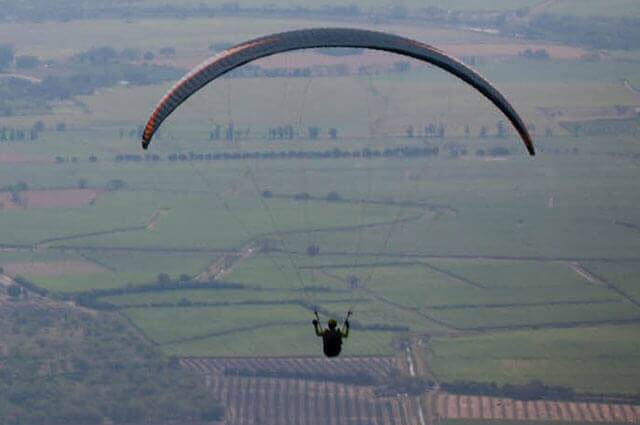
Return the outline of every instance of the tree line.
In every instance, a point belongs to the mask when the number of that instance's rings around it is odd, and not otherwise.
[[[166,160],[171,162],[182,161],[207,161],[230,160],[263,159],[315,159],[360,158],[368,159],[377,158],[408,157],[422,157],[437,156],[440,150],[436,147],[398,147],[384,149],[366,148],[351,150],[336,148],[325,150],[306,150],[235,152],[197,153],[193,152],[183,153],[174,153],[167,155]],[[162,157],[158,155],[118,154],[115,158],[116,162],[164,161]]]
[[[0,142],[27,141],[25,140],[33,141],[38,140],[41,133],[45,131],[45,125],[43,121],[37,120],[29,129],[9,127],[5,126],[0,127]],[[67,127],[62,123],[58,123],[55,127],[57,131],[64,131]],[[11,107],[9,107],[4,110],[4,115],[10,115],[13,113]],[[0,115],[2,115],[3,113],[2,109],[0,109]]]
[[[173,280],[165,281],[160,273],[158,281],[154,283],[108,289],[96,289],[78,293],[63,293],[59,295],[65,300],[73,300],[79,305],[89,308],[100,310],[115,310],[116,306],[99,298],[106,297],[157,292],[178,291],[182,290],[201,289],[228,290],[239,290],[246,289],[246,285],[238,283],[210,281],[208,282],[193,282],[191,279],[182,281],[178,280]]]

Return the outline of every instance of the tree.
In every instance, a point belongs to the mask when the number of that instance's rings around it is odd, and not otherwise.
[[[413,138],[414,136],[414,127],[411,125],[410,125],[406,128],[405,133],[407,138]]]
[[[330,140],[331,139],[333,140],[337,139],[338,135],[338,130],[335,128],[331,128],[329,131]]]
[[[425,137],[433,137],[435,134],[436,129],[434,124],[432,122],[424,127],[424,133]]]
[[[16,59],[16,67],[20,69],[32,69],[38,67],[40,63],[38,57],[34,56],[27,55],[23,55],[21,56],[17,56]]]
[[[78,189],[85,189],[87,186],[87,180],[83,178],[82,178],[78,180],[77,185]]]
[[[176,49],[173,47],[163,47],[159,49],[159,54],[166,57],[174,57],[176,54]]]
[[[335,191],[331,191],[333,192],[329,192],[326,197],[326,200],[332,202],[337,202],[342,200],[342,199],[341,195],[337,192]]]
[[[143,57],[145,61],[151,61],[155,59],[155,56],[153,52],[149,51],[146,51]]]
[[[38,121],[34,123],[33,128],[35,131],[40,132],[44,131],[45,127],[45,125],[43,121],[42,120],[38,120]]]
[[[235,138],[236,134],[234,125],[231,121],[226,128],[225,136],[225,140],[231,142],[235,140]]]
[[[314,140],[318,139],[320,132],[320,128],[316,126],[313,126],[308,128],[309,138],[310,140]]]
[[[115,191],[121,189],[125,187],[125,183],[123,180],[119,179],[112,179],[105,185],[105,189],[108,191]]]
[[[186,283],[191,281],[191,276],[190,276],[187,274],[181,274],[179,277],[179,281],[182,283]]]
[[[16,299],[20,297],[22,290],[20,286],[13,284],[14,285],[10,285],[7,289],[7,293],[11,298]]]
[[[501,120],[497,122],[496,127],[496,136],[500,138],[506,138],[507,136],[507,129],[503,121],[502,122]]]
[[[320,250],[320,249],[319,245],[315,244],[312,244],[307,247],[306,252],[308,256],[316,256],[319,254]]]
[[[0,44],[0,71],[1,71],[9,67],[13,61],[14,57],[14,51],[13,46],[6,44]]]
[[[157,283],[162,285],[163,284],[167,284],[171,283],[171,279],[169,275],[166,273],[159,273],[157,277]]]
[[[548,52],[544,49],[533,50],[529,48],[527,48],[527,49],[519,53],[520,56],[526,58],[526,59],[541,60],[545,60],[549,59],[550,56]]]
[[[123,60],[134,61],[139,60],[141,56],[141,54],[139,50],[134,48],[124,48],[120,54],[120,58],[125,59]]]

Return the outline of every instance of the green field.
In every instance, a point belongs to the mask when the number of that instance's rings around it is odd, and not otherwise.
[[[159,161],[117,161],[117,155],[143,155],[134,133],[171,82],[144,86],[116,86],[52,106],[51,114],[0,117],[0,126],[28,128],[42,118],[47,128],[36,142],[0,142],[0,158],[18,154],[32,160],[64,157],[66,162],[29,164],[0,161],[1,187],[23,182],[36,189],[77,187],[82,179],[98,192],[95,204],[68,208],[5,208],[0,211],[0,268],[19,262],[86,261],[98,267],[96,273],[25,273],[26,278],[57,296],[103,293],[96,301],[109,303],[168,355],[195,356],[319,355],[319,341],[311,331],[312,308],[317,306],[324,321],[354,308],[353,333],[343,350],[348,355],[393,355],[395,341],[408,337],[429,336],[425,354],[430,369],[442,381],[461,379],[502,383],[526,383],[533,378],[587,392],[636,392],[640,351],[637,338],[640,315],[640,195],[637,189],[639,147],[636,134],[572,136],[558,124],[561,115],[591,118],[640,105],[640,96],[622,85],[620,80],[638,81],[640,64],[634,60],[617,61],[615,56],[597,61],[575,60],[532,61],[517,57],[482,57],[476,65],[534,125],[538,157],[528,158],[512,130],[507,138],[495,137],[496,124],[504,118],[475,92],[439,71],[413,63],[409,73],[386,72],[331,78],[223,78],[188,101],[164,125],[149,152],[161,156]],[[97,44],[155,50],[168,45],[177,48],[176,67],[207,58],[211,41],[238,41],[267,32],[332,22],[220,17],[183,20],[161,19],[50,22],[32,23],[32,31],[21,35],[19,23],[0,23],[0,39],[15,43],[19,53],[61,60]],[[384,149],[402,146],[439,148],[439,155],[426,158],[362,158],[214,160],[167,160],[172,153],[188,154]],[[438,44],[506,44],[514,40],[467,31],[386,23],[383,28]],[[199,287],[193,284],[148,288],[165,272],[174,285],[200,274],[218,261],[217,282],[244,285],[231,288]],[[207,140],[212,126],[231,122],[246,133],[238,143]],[[500,10],[537,5],[539,1],[494,1],[482,3],[484,9]],[[269,128],[290,124],[297,134],[293,140],[267,140]],[[476,1],[431,1],[420,5],[468,10],[478,7]],[[425,125],[443,123],[447,130],[445,138],[421,138]],[[502,147],[512,154],[498,159],[479,153]],[[305,136],[309,126],[321,127],[321,138],[311,141]],[[113,179],[122,179],[126,187],[115,191],[102,190]],[[583,14],[598,13],[596,2],[588,2]],[[328,139],[329,127],[340,131],[337,140]],[[560,14],[570,1],[551,4]],[[52,129],[60,120],[68,125],[66,132]],[[411,124],[419,137],[404,137]],[[239,259],[229,254],[250,247]],[[330,192],[339,193],[339,200],[326,200]],[[166,4],[161,0],[147,0],[146,5]],[[489,136],[478,136],[483,125]]]
[[[102,252],[98,254],[91,253],[82,258],[67,257],[66,259],[91,260],[95,259],[98,265],[105,267],[100,271],[85,274],[69,272],[70,273],[53,276],[24,274],[25,277],[42,287],[55,292],[73,292],[86,291],[94,289],[108,289],[152,283],[156,281],[159,273],[168,273],[170,277],[176,280],[183,274],[194,276],[205,269],[212,260],[211,255],[201,254],[156,254],[150,253],[138,254],[134,257],[128,254]]]
[[[589,270],[593,272],[599,277],[604,279],[623,291],[636,299],[640,296],[640,266],[636,263],[629,263],[615,264],[599,262],[592,263],[588,263]]]
[[[448,339],[442,338],[432,338],[428,360],[439,380],[449,381],[457,379],[486,382],[507,383],[526,383],[535,378],[551,385],[570,386],[584,392],[595,392],[595,388],[603,392],[637,393],[638,367],[640,360],[637,337],[638,325],[609,327],[516,332]]]

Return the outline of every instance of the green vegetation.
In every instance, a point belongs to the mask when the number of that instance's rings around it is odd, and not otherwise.
[[[117,423],[214,420],[222,416],[222,409],[202,385],[198,377],[178,368],[175,362],[164,359],[159,351],[136,336],[122,320],[109,316],[75,312],[64,307],[33,309],[34,305],[24,302],[24,311],[5,314],[0,324],[3,340],[3,350],[10,354],[0,360],[0,422],[5,423],[60,423],[84,425],[100,424],[110,420]]]
[[[616,264],[600,262],[587,263],[588,270],[596,274],[596,276],[603,279],[628,294],[636,300],[640,300],[640,266],[636,263],[616,263]]]
[[[258,353],[276,356],[295,356],[312,354],[316,355],[322,350],[322,341],[314,336],[312,327],[310,323],[297,325],[284,324],[256,330],[246,330],[220,336],[164,345],[162,349],[170,355],[183,356],[243,356],[249,353]],[[392,342],[396,334],[391,332],[358,331],[358,338],[350,338],[343,347],[342,355],[347,356],[359,355],[365,353],[372,355],[393,355]]]
[[[487,335],[452,338],[433,338],[430,342],[429,364],[439,380],[445,381],[464,380],[468,381],[524,384],[532,380],[539,380],[548,385],[567,386],[579,392],[594,393],[616,393],[637,394],[638,367],[640,363],[637,340],[638,325],[624,326],[513,332]]]
[[[210,44],[229,43],[291,27],[291,20],[233,16],[135,19],[136,13],[167,4],[164,0],[131,1],[132,20],[74,20],[71,0],[57,6],[71,21],[30,23],[30,32],[16,22],[0,24],[0,38],[15,47],[15,57],[37,56],[37,65],[20,71],[41,78],[48,60],[63,66],[59,82],[103,67],[106,74],[39,111],[24,109],[24,116],[1,117],[0,127],[28,130],[43,122],[37,140],[0,141],[4,187],[24,182],[32,189],[77,188],[81,182],[96,193],[95,203],[46,209],[31,205],[15,208],[6,200],[0,213],[0,268],[19,262],[88,262],[96,268],[91,272],[68,269],[58,273],[26,272],[24,277],[57,297],[111,304],[157,347],[149,364],[169,374],[152,380],[142,368],[142,381],[180,391],[183,387],[165,384],[174,373],[159,356],[259,356],[320,355],[320,343],[309,324],[314,306],[326,318],[341,318],[353,306],[353,333],[344,347],[344,355],[393,355],[394,341],[410,336],[429,335],[427,361],[438,379],[521,384],[535,379],[589,393],[636,393],[638,376],[637,322],[640,318],[638,278],[640,195],[637,189],[637,134],[573,137],[558,123],[567,118],[589,119],[616,114],[638,105],[638,95],[619,82],[624,78],[636,84],[640,68],[630,52],[576,60],[533,60],[518,56],[479,55],[468,59],[503,91],[534,127],[539,156],[527,159],[511,130],[499,135],[503,118],[478,95],[441,72],[412,63],[394,67],[397,58],[383,58],[381,66],[340,77],[288,78],[225,78],[192,98],[164,125],[147,159],[139,148],[140,126],[176,71],[211,55]],[[384,28],[442,46],[496,46],[496,51],[515,42],[507,37],[426,25],[412,26],[402,19],[402,11],[375,2],[367,6],[389,19]],[[421,158],[366,158],[197,159],[200,155],[241,155],[253,152],[284,152],[385,150],[400,147],[437,149],[439,154]],[[539,5],[540,1],[483,1],[480,25],[492,27],[501,12]],[[408,9],[432,6],[475,14],[478,2],[452,1],[405,2]],[[354,61],[354,57],[284,55],[275,66],[298,67],[316,59]],[[234,143],[208,139],[213,127],[233,124],[242,135]],[[137,345],[119,339],[103,353],[121,350],[118,361],[138,361]],[[154,421],[167,406],[150,399],[148,406],[130,408]],[[291,125],[293,140],[269,140],[269,129]],[[310,15],[293,26],[334,25],[332,19]],[[581,266],[615,286],[593,282],[575,267]],[[120,335],[121,329],[107,321],[99,335]],[[191,279],[210,267],[212,282],[201,284]],[[429,125],[445,130],[441,138],[424,135]],[[54,381],[56,390],[76,392],[67,381]],[[154,286],[162,273],[167,275],[172,288]],[[96,415],[113,418],[94,397]],[[202,396],[185,392],[193,406],[199,408]],[[545,48],[543,39],[516,48]],[[521,11],[524,21],[547,11]],[[81,344],[108,344],[92,335]],[[129,388],[124,375],[118,375],[117,388]],[[547,6],[561,13],[569,1]],[[590,2],[580,13],[591,15],[596,5]],[[332,2],[299,4],[320,9]],[[14,155],[37,164],[6,160]],[[123,78],[147,73],[150,80]],[[471,329],[483,333],[472,336],[458,335]],[[336,140],[330,138],[330,128],[339,130]],[[505,156],[488,155],[492,150],[505,151]],[[195,7],[202,2],[185,2],[182,7]],[[161,400],[175,397],[158,391]],[[362,54],[356,60],[378,60]],[[91,49],[106,44],[113,50]],[[590,18],[578,18],[583,28]]]
[[[210,308],[194,308],[190,307],[174,309],[157,308],[153,309],[128,309],[123,313],[142,328],[149,337],[161,344],[165,344],[179,340],[186,340],[199,337],[203,335],[224,333],[231,330],[254,326],[258,328],[265,326],[291,325],[291,317],[306,317],[309,313],[299,307],[284,305],[275,309],[269,306],[226,307]]]
[[[201,254],[179,255],[171,255],[160,253],[146,253],[138,255],[134,258],[130,255],[122,253],[102,253],[98,255],[90,254],[80,259],[92,260],[95,255],[97,261],[96,265],[102,268],[92,273],[84,273],[71,270],[66,273],[53,276],[40,273],[36,275],[22,274],[41,287],[56,292],[78,292],[96,289],[108,289],[147,284],[155,282],[159,273],[169,273],[172,278],[176,280],[182,275],[194,276],[206,268],[212,260],[211,255]]]

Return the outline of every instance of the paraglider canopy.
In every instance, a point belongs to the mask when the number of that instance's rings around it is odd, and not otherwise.
[[[291,31],[258,38],[228,49],[214,56],[188,73],[167,92],[154,110],[145,127],[142,138],[142,147],[147,149],[154,134],[165,119],[183,102],[203,87],[231,70],[263,57],[294,50],[328,47],[363,48],[390,52],[414,58],[431,64],[452,74],[476,89],[502,111],[518,132],[530,155],[536,155],[532,139],[523,120],[503,95],[481,75],[461,62],[435,47],[413,40],[388,33],[348,28],[318,28]]]

